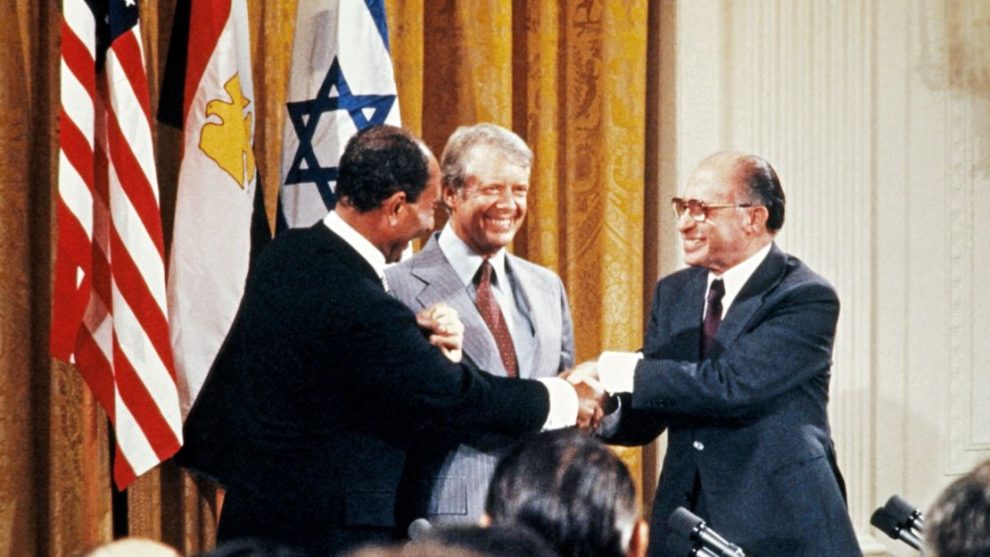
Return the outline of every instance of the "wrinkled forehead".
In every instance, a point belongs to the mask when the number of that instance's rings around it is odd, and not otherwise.
[[[465,177],[483,182],[496,181],[500,182],[515,183],[519,182],[528,183],[531,167],[522,159],[494,146],[480,144],[472,147],[467,153],[464,161]]]

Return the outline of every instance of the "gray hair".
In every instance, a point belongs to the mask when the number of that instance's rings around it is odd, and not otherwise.
[[[467,167],[467,155],[476,146],[490,147],[518,166],[528,168],[532,166],[533,153],[522,138],[509,129],[490,123],[481,123],[471,126],[462,126],[457,128],[450,137],[442,154],[441,167],[443,183],[458,190],[466,183],[469,171]]]

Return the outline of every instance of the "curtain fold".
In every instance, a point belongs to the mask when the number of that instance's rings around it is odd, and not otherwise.
[[[594,358],[601,349],[637,349],[642,339],[644,184],[646,105],[648,0],[535,2],[490,0],[386,0],[391,46],[404,125],[439,152],[455,126],[486,121],[513,128],[528,142],[535,154],[528,218],[512,249],[518,254],[558,272],[567,286],[574,315],[579,360]],[[197,483],[170,461],[142,477],[126,493],[126,511],[111,501],[110,442],[106,417],[72,365],[51,361],[47,348],[51,301],[51,272],[55,225],[52,201],[56,189],[60,3],[17,0],[0,4],[0,16],[18,25],[0,26],[0,137],[0,259],[0,495],[0,555],[73,555],[113,538],[115,522],[126,525],[127,533],[159,539],[190,555],[213,547],[218,494],[213,487]],[[257,114],[256,154],[271,216],[280,177],[281,140],[296,1],[249,0]],[[140,3],[153,113],[157,105],[176,0],[147,0]],[[165,239],[170,242],[181,135],[155,122],[154,129]],[[643,474],[639,449],[621,452],[638,480]]]

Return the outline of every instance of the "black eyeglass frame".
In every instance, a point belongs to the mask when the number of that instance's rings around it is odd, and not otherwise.
[[[676,218],[680,219],[682,215],[686,212],[690,215],[693,220],[697,222],[704,222],[708,220],[709,216],[709,211],[718,209],[731,208],[747,208],[760,206],[761,205],[752,203],[736,204],[708,204],[702,201],[695,199],[685,199],[674,196],[671,200],[671,206]]]

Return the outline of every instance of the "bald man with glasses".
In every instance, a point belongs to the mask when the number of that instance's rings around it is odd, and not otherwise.
[[[704,160],[692,174],[681,196],[672,200],[687,267],[664,278],[657,285],[642,353],[603,352],[595,369],[585,365],[578,372],[599,376],[615,411],[604,419],[601,433],[609,442],[630,445],[648,443],[666,430],[669,440],[653,510],[649,555],[656,557],[677,555],[667,545],[669,516],[679,505],[688,508],[749,555],[792,557],[807,556],[847,557],[861,554],[846,508],[844,483],[838,468],[827,415],[831,358],[839,307],[838,297],[831,285],[796,258],[781,251],[773,241],[784,220],[784,195],[775,171],[765,159],[741,153],[718,153]]]

